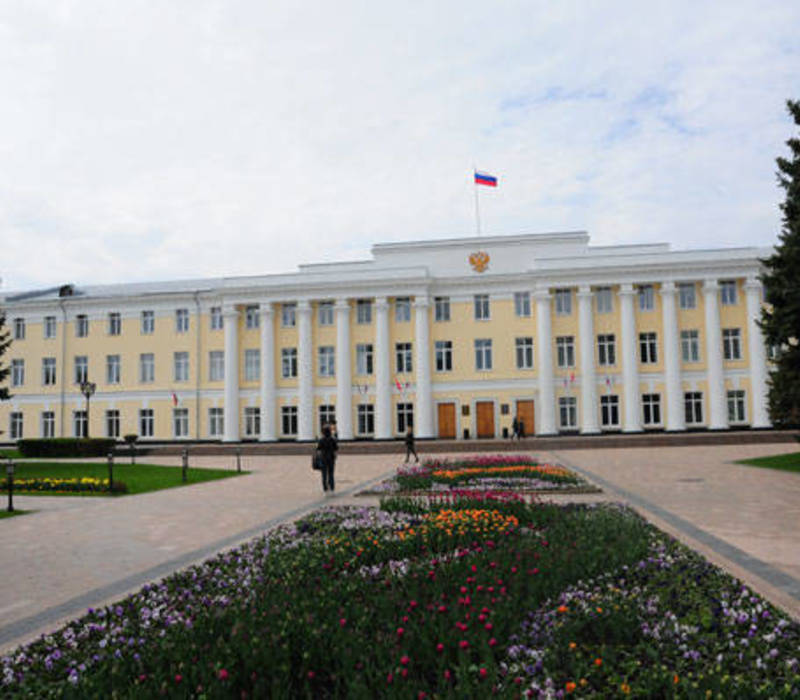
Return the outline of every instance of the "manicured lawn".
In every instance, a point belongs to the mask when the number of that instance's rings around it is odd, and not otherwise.
[[[113,476],[115,485],[119,482],[125,485],[127,494],[135,494],[164,489],[183,485],[180,467],[123,463],[114,463]],[[25,463],[20,461],[16,466],[15,475],[15,492],[25,492],[18,480],[27,479],[96,479],[107,485],[108,468],[106,463],[92,462],[76,462],[72,463],[48,462]],[[211,469],[190,467],[187,471],[187,483],[191,484],[235,476],[237,472],[233,469]],[[96,491],[35,491],[36,495],[107,495],[107,486],[100,485]],[[2,480],[2,488],[5,488],[5,477],[1,474]]]
[[[13,512],[9,512],[6,510],[7,506],[7,501],[0,496],[0,501],[3,505],[3,509],[0,513],[0,519],[12,517],[24,514],[28,512],[24,510],[20,510],[15,507],[15,509]]]
[[[763,457],[746,460],[741,460],[736,463],[753,466],[795,472],[800,472],[800,452]]]
[[[0,449],[0,459],[5,459],[9,458],[16,459],[20,458],[21,456],[20,452],[15,448],[8,448],[4,449]]]

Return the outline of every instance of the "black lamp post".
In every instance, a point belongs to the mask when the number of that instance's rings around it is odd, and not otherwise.
[[[8,501],[7,512],[14,512],[13,501],[13,481],[15,466],[11,458],[8,458],[6,469],[8,493]]]
[[[88,439],[89,437],[89,420],[90,416],[89,412],[90,406],[90,399],[96,390],[96,384],[88,381],[88,377],[80,383],[81,393],[86,397],[86,419],[84,437]]]

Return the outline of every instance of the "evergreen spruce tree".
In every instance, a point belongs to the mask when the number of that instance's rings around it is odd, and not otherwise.
[[[5,313],[0,309],[0,359],[5,354],[11,343],[10,334],[5,325]],[[10,372],[9,367],[0,360],[0,400],[6,400],[10,398],[8,387],[4,385]]]
[[[781,205],[783,216],[782,231],[774,254],[763,261],[767,270],[761,277],[766,293],[765,299],[769,307],[763,310],[761,324],[767,343],[780,349],[769,382],[769,406],[770,418],[776,427],[800,426],[800,138],[794,137],[787,141],[791,154],[789,158],[777,157],[778,181],[786,193],[786,199]],[[787,101],[787,107],[796,125],[800,128],[800,101]]]

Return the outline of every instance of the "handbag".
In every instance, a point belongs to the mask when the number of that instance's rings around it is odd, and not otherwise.
[[[312,457],[312,470],[322,470],[324,463],[323,455],[321,449],[316,449]]]

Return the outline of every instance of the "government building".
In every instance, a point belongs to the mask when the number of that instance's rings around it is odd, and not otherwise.
[[[138,435],[140,440],[305,441],[319,436],[321,425],[335,419],[340,439],[393,439],[412,427],[417,438],[496,438],[508,433],[516,416],[528,435],[770,427],[766,403],[768,358],[758,320],[763,297],[759,261],[773,252],[768,247],[675,251],[667,244],[591,246],[587,232],[568,232],[377,244],[366,261],[301,265],[294,273],[182,281],[84,286],[76,284],[0,296],[12,342],[3,360],[9,367],[10,400],[0,403],[0,441],[23,438]]]

